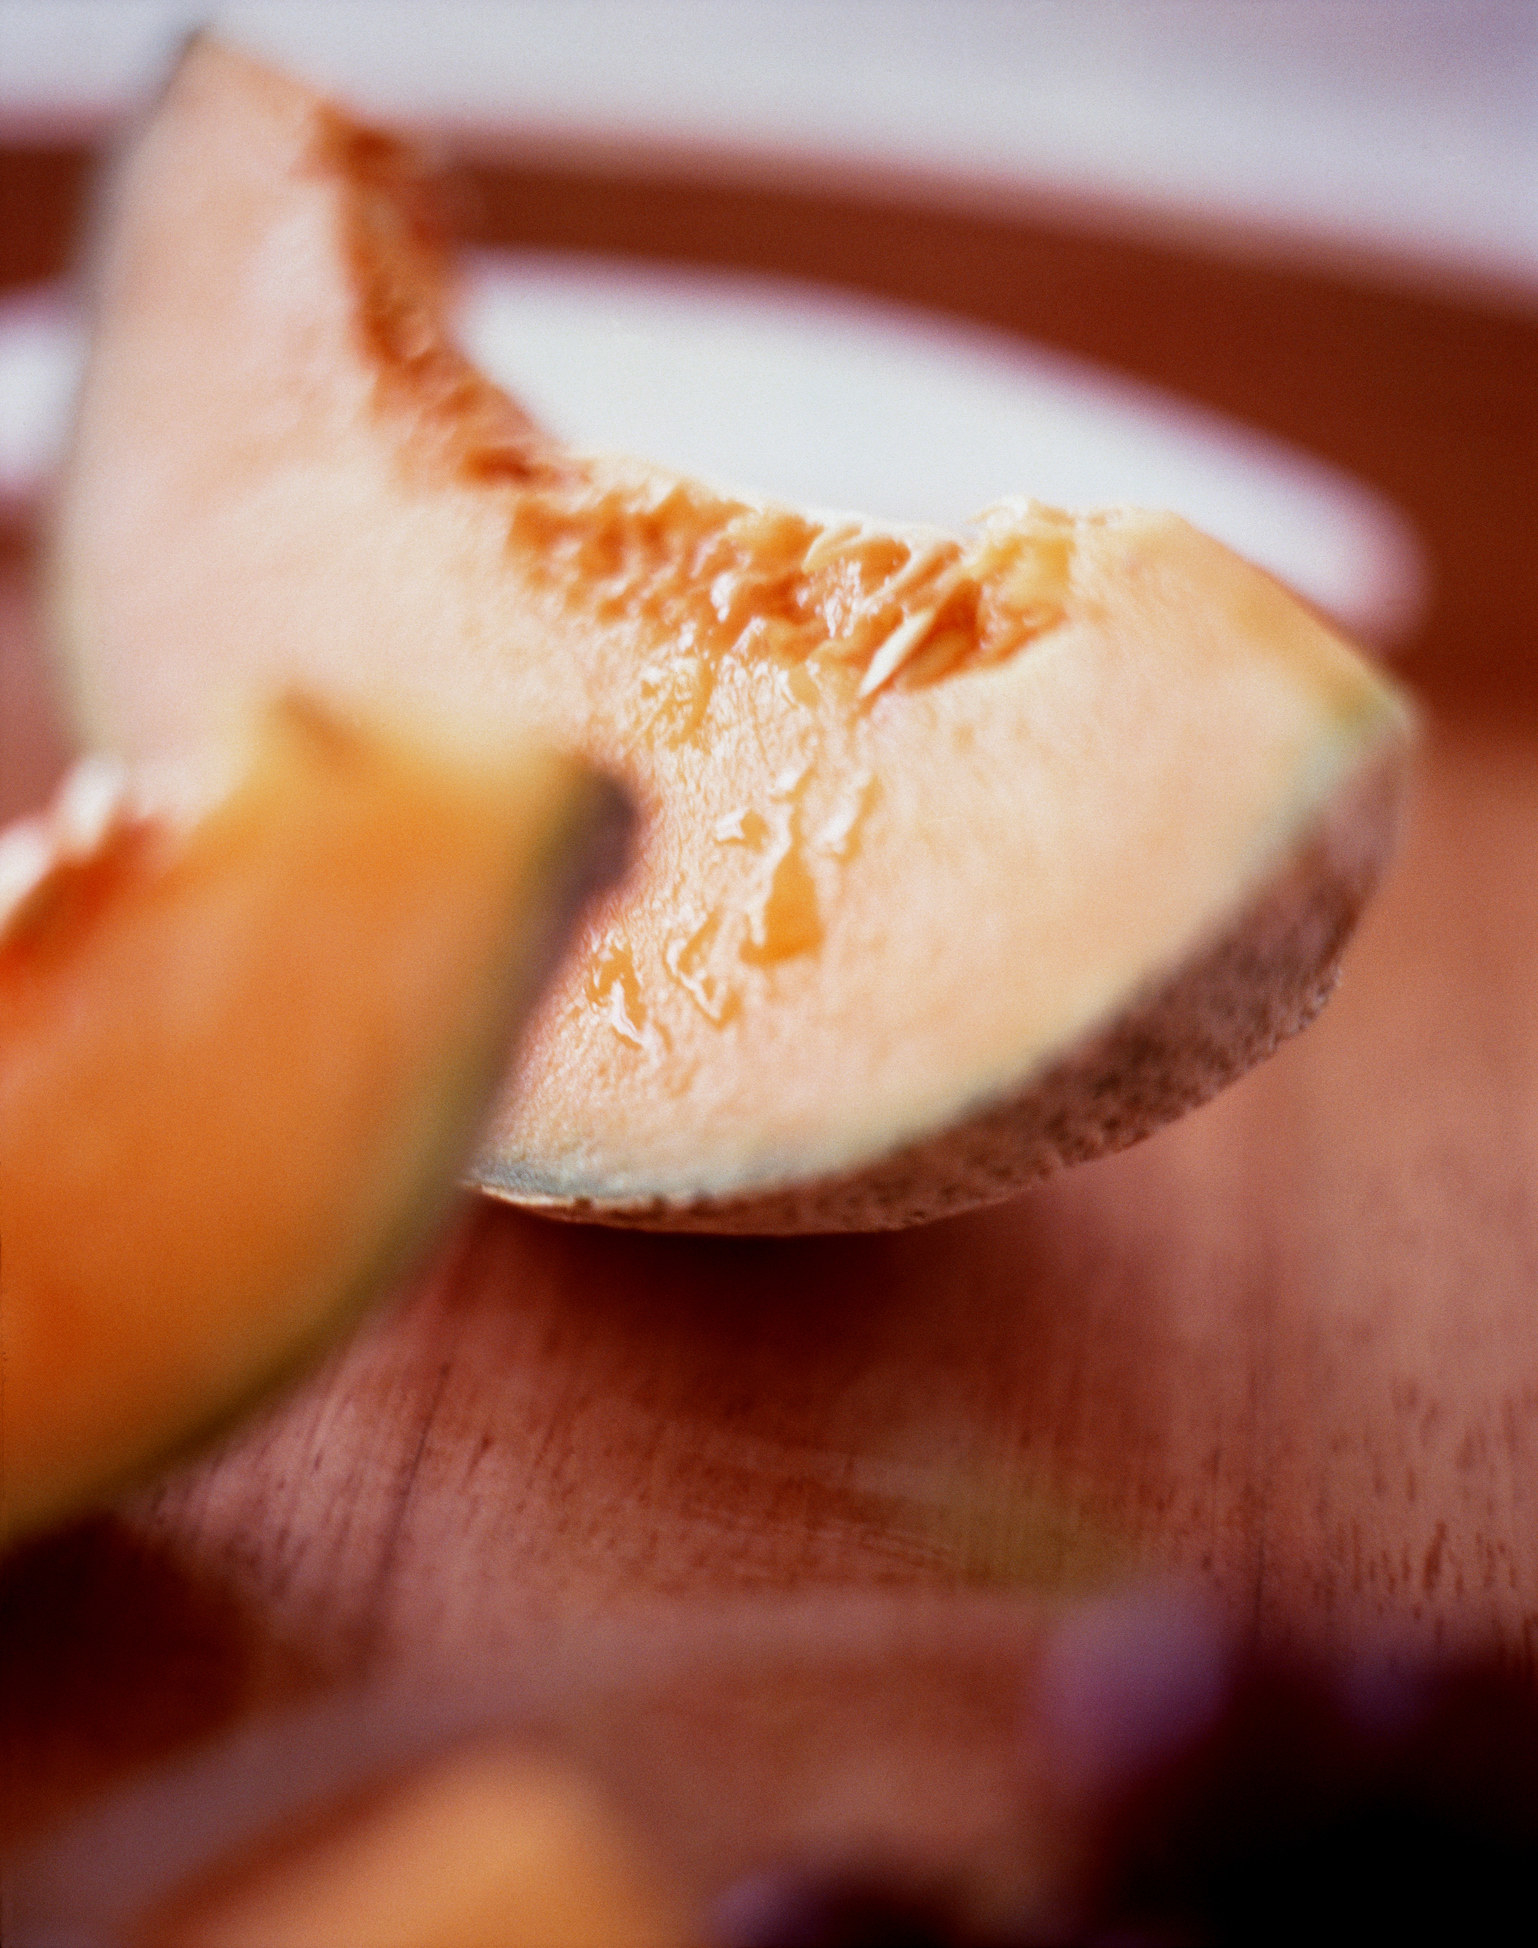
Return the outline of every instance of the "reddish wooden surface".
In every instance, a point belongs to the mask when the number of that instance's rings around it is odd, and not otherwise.
[[[576,1752],[604,1776],[693,1888],[777,1854],[891,1846],[998,1881],[1026,1871],[1011,1804],[1018,1689],[1045,1602],[1143,1570],[1182,1574],[1266,1643],[1483,1646],[1530,1670],[1538,1648],[1538,637],[1533,604],[1533,322],[1461,304],[1134,245],[826,202],[793,226],[795,199],[615,190],[508,169],[482,173],[483,228],[501,237],[611,244],[623,230],[651,251],[818,271],[1037,330],[1260,419],[1362,469],[1418,513],[1438,559],[1441,606],[1409,662],[1431,704],[1421,778],[1398,868],[1359,936],[1337,998],[1314,1028],[1221,1100],[1131,1153],[1069,1174],[1003,1208],[900,1237],[762,1243],[634,1237],[550,1225],[486,1205],[471,1211],[431,1272],[300,1392],[226,1446],[0,1568],[0,1722],[11,1845],[53,1844],[120,1794],[154,1790],[161,1764],[208,1755],[181,1809],[234,1803],[237,1776],[282,1786],[283,1764],[239,1742],[284,1710],[331,1754],[399,1750],[501,1714]],[[27,551],[12,537],[0,596],[0,812],[35,802],[58,761],[25,594]],[[8,158],[0,176],[54,227],[12,243],[12,272],[56,264],[74,166]],[[123,1845],[141,1866],[178,1822],[150,1799]]]

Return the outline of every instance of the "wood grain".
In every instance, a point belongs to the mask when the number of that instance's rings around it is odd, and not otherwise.
[[[339,1667],[495,1657],[498,1635],[534,1617],[611,1613],[621,1603],[816,1586],[1061,1588],[1134,1564],[1199,1575],[1258,1633],[1345,1645],[1384,1631],[1425,1643],[1497,1643],[1527,1658],[1538,1639],[1538,1052],[1538,770],[1532,738],[1450,728],[1434,738],[1401,867],[1353,952],[1340,993],[1317,1027],[1216,1103],[1130,1154],[1073,1172],[1003,1207],[899,1236],[781,1242],[612,1236],[482,1207],[421,1287],[271,1425],[140,1505],[143,1532],[233,1565],[243,1602]]]
[[[1445,601],[1414,660],[1435,705],[1402,855],[1318,1024],[1222,1098],[1133,1152],[1066,1174],[1006,1206],[900,1236],[763,1242],[613,1235],[473,1206],[430,1269],[321,1374],[229,1444],[0,1568],[0,1736],[5,1758],[3,1831],[64,1861],[110,1861],[116,1886],[232,1806],[501,1722],[578,1754],[634,1812],[687,1885],[704,1892],[766,1858],[892,1850],[1003,1886],[1027,1870],[1017,1805],[1019,1698],[1044,1621],[1063,1600],[1144,1572],[1187,1577],[1263,1644],[1483,1648],[1528,1674],[1538,1665],[1538,724],[1530,707],[1538,658],[1517,451],[1532,405],[1528,323],[1467,307],[1463,345],[1484,418],[1462,442],[1452,390],[1408,501],[1439,514]],[[1341,436],[1413,472],[1415,397],[1348,395],[1352,361],[1457,363],[1457,305],[1418,311],[1266,272],[1293,370],[1324,308],[1356,348],[1319,368]],[[61,760],[27,607],[25,546],[12,538],[0,580],[0,811],[34,803]],[[1071,284],[1072,240],[1057,259],[1084,349],[1129,343],[1116,292],[1143,293],[1144,370],[1169,380],[1194,273],[1151,275],[1139,244],[1096,286]],[[1282,356],[1258,329],[1259,269],[1227,286],[1232,336],[1204,393],[1284,428]],[[485,220],[500,233],[594,241],[597,204],[523,171]],[[1506,513],[1474,546],[1434,475],[1441,459]],[[872,215],[863,230],[871,288],[930,291]],[[717,255],[818,269],[760,210],[756,241]],[[972,308],[997,320],[1007,308],[975,237]],[[706,221],[675,249],[710,255]]]

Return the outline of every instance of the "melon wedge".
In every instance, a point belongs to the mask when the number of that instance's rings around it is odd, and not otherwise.
[[[774,1231],[898,1225],[1004,1195],[1047,1168],[1124,1144],[1204,1099],[1313,1015],[1388,849],[1410,726],[1404,701],[1280,586],[1170,515],[1123,510],[1071,515],[1023,500],[992,510],[967,534],[889,528],[739,499],[631,460],[574,452],[540,430],[456,350],[428,183],[406,149],[358,127],[310,90],[206,39],[194,43],[113,182],[95,264],[95,335],[52,556],[57,630],[83,718],[95,736],[130,754],[170,752],[197,738],[228,692],[294,679],[351,699],[388,687],[544,734],[625,779],[646,816],[636,871],[591,925],[542,1006],[521,1070],[474,1171],[488,1191],[563,1214],[662,1226]]]
[[[612,813],[612,792],[564,760],[525,749],[488,756],[354,727],[295,697],[268,712],[233,777],[197,812],[126,792],[88,761],[49,815],[10,829],[0,853],[0,1540],[52,1519],[227,1417],[346,1323],[438,1218],[506,1057],[512,1019],[527,1007]]]

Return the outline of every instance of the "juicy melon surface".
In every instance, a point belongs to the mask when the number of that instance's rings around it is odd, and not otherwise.
[[[194,44],[116,179],[97,265],[96,333],[54,549],[55,612],[81,710],[94,736],[135,755],[180,749],[251,685],[298,680],[351,699],[388,687],[548,736],[625,779],[645,815],[637,870],[592,923],[549,994],[475,1174],[484,1186],[530,1203],[625,1221],[755,1230],[898,1223],[1002,1194],[1055,1163],[1128,1141],[1228,1081],[1316,1008],[1388,843],[1408,715],[1381,679],[1280,587],[1171,515],[1121,510],[1074,516],[1021,500],[991,511],[969,535],[890,529],[738,499],[630,460],[575,453],[539,429],[457,351],[428,187],[405,149],[357,127],[306,88],[204,39]]]
[[[0,1539],[34,1528],[222,1420],[345,1323],[421,1240],[442,1208],[575,891],[605,813],[606,791],[563,760],[518,749],[489,761],[348,725],[296,698],[269,713],[238,781],[197,817],[69,790],[52,816],[13,829],[0,852],[0,879],[15,878],[0,916]]]

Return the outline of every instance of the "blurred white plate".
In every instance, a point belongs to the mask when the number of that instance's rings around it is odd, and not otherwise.
[[[1404,518],[1383,497],[1326,464],[1188,403],[1010,337],[778,280],[652,270],[627,260],[511,252],[474,261],[463,327],[472,354],[551,426],[579,445],[626,450],[741,492],[954,526],[1006,495],[1024,493],[1066,507],[1128,502],[1175,509],[1263,565],[1364,637],[1389,642],[1414,625],[1425,585],[1420,551]],[[16,501],[36,495],[59,453],[82,346],[79,330],[61,297],[44,291],[0,303],[0,495]]]
[[[152,91],[181,37],[207,23],[334,89],[361,111],[411,123],[479,129],[515,151],[627,160],[774,181],[807,179],[968,205],[1063,199],[1132,221],[1312,258],[1322,252],[1416,276],[1490,281],[1530,305],[1538,288],[1538,16],[1532,0],[883,0],[32,0],[29,0],[0,0],[0,121],[97,127]]]

